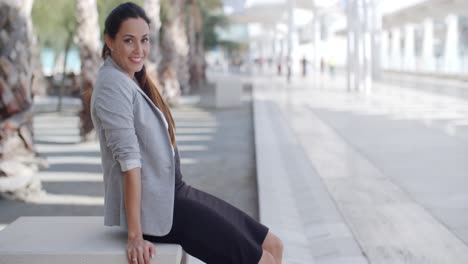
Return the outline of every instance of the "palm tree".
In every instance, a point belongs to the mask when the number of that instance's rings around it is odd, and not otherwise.
[[[99,30],[97,5],[96,0],[80,0],[76,2],[76,35],[78,42],[81,63],[82,95],[83,108],[80,112],[80,135],[83,141],[89,140],[92,134],[93,126],[91,119],[89,105],[91,95],[93,86],[100,63],[100,59],[99,52],[101,45]]]
[[[0,193],[3,197],[25,200],[32,194],[40,192],[41,186],[39,178],[35,176],[40,166],[46,164],[38,156],[33,143],[32,114],[31,110],[33,94],[38,91],[32,87],[35,74],[34,68],[38,63],[35,50],[36,41],[33,32],[31,17],[31,12],[33,0],[20,0],[14,1],[0,0],[0,28],[4,37],[0,38],[0,171]]]
[[[176,103],[181,92],[181,85],[186,85],[184,76],[186,73],[182,65],[187,57],[189,49],[185,27],[185,0],[172,0],[163,2],[166,4],[166,16],[162,24],[162,40],[161,45],[163,57],[159,67],[160,78],[164,86],[164,95],[169,102],[173,104]]]
[[[180,90],[182,94],[187,94],[189,93],[191,89],[190,85],[189,60],[189,56],[188,52],[189,48],[187,48],[187,51],[182,52],[178,53],[177,66],[177,76],[180,86]],[[188,42],[187,45],[188,47]]]
[[[148,60],[154,63],[159,63],[161,60],[162,55],[161,55],[159,47],[159,31],[161,27],[160,10],[160,0],[144,0],[144,8],[147,14],[151,21],[150,36],[150,43],[152,43],[151,48],[148,55]]]
[[[144,0],[144,8],[147,14],[151,21],[150,30],[150,38],[151,48],[148,55],[148,60],[146,64],[147,72],[154,82],[156,82],[160,88],[157,67],[162,59],[162,55],[159,46],[159,32],[161,27],[160,10],[160,0]]]
[[[190,46],[188,59],[189,63],[189,68],[190,78],[189,82],[192,90],[199,90],[202,83],[206,79],[204,71],[205,71],[205,64],[204,41],[202,29],[202,24],[203,24],[199,0],[189,0],[187,14],[188,14],[187,21],[187,34],[189,46]]]

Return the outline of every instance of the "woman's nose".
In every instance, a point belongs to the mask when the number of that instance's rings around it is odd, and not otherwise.
[[[136,53],[140,55],[142,52],[143,48],[141,43],[137,42],[136,43],[134,47],[134,53]]]

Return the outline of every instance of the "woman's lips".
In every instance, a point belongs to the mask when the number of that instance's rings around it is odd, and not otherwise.
[[[138,64],[142,62],[143,58],[141,57],[130,57],[129,60],[133,63]]]

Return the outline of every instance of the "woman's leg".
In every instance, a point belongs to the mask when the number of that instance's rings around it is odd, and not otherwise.
[[[145,239],[153,242],[174,243],[180,244],[187,253],[196,257],[209,264],[256,264],[262,256],[262,249],[260,244],[255,243],[222,215],[211,207],[198,200],[180,196],[175,198],[175,207],[172,231],[166,237],[155,237],[145,235]]]
[[[262,245],[262,248],[266,251],[272,255],[275,260],[275,264],[281,264],[282,262],[283,248],[283,244],[282,242],[277,236],[270,232],[269,231]]]
[[[248,236],[249,240],[252,240],[261,245],[263,252],[259,263],[278,264],[282,264],[283,248],[283,243],[274,233],[269,232],[267,228],[253,219],[237,208],[222,200],[192,187],[189,187],[188,196],[190,196],[196,200],[205,204],[209,204],[210,207],[221,213],[227,221],[237,228],[239,228],[243,234]],[[244,223],[241,225],[238,223]],[[272,257],[274,261],[271,261]]]
[[[264,250],[263,251],[262,256],[258,264],[277,264],[277,263],[274,257],[268,251]]]

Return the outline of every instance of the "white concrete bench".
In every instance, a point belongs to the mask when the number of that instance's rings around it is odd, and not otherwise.
[[[126,232],[118,227],[104,227],[102,217],[21,217],[0,232],[0,263],[31,264],[54,264],[58,263],[77,264],[100,264],[104,263],[121,264],[127,264],[126,250]],[[185,263],[186,257],[180,245],[168,244],[156,244],[156,255],[150,263],[167,264],[174,264]]]
[[[241,78],[236,78],[231,75],[227,75],[222,73],[216,73],[212,72],[207,74],[208,82],[200,88],[200,105],[205,107],[222,108],[237,107],[241,105],[241,97],[243,88]]]

